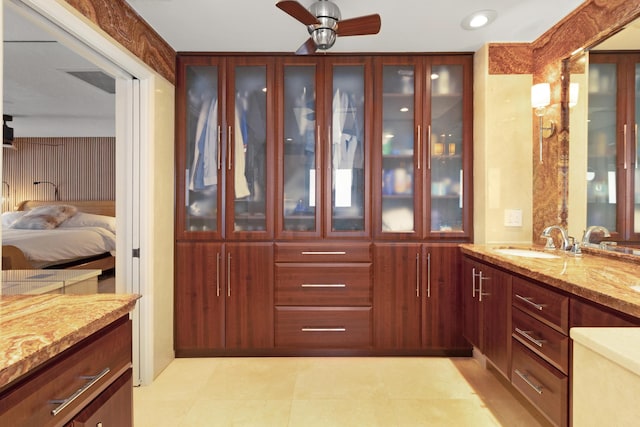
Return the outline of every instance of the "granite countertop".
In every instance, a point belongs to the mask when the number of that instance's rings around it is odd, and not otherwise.
[[[578,343],[608,359],[639,376],[640,376],[640,328],[625,328],[610,327],[606,328],[572,328],[570,332],[571,338]]]
[[[133,310],[139,295],[129,294],[92,294],[90,295],[14,295],[0,296],[0,384],[0,389],[36,367]]]
[[[501,254],[495,249],[506,248],[519,248],[543,251],[542,246],[508,245],[486,245],[464,244],[460,246],[463,253],[513,272],[550,285],[567,292],[611,308],[640,318],[640,260],[619,259],[588,253],[584,253],[579,257],[557,250],[549,253],[559,256],[555,258],[531,258]]]

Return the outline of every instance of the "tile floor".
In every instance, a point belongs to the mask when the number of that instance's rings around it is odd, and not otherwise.
[[[396,426],[546,426],[532,410],[510,391],[494,373],[482,367],[477,360],[470,358],[355,358],[211,358],[177,359],[149,386],[134,388],[134,415],[135,427],[188,426],[255,426],[259,427],[302,426],[306,427],[377,426],[391,427]]]

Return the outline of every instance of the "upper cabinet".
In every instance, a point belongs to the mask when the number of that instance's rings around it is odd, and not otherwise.
[[[273,236],[273,173],[269,170],[274,165],[273,132],[274,125],[273,94],[274,68],[272,60],[254,58],[230,57],[178,56],[178,87],[185,89],[177,91],[177,157],[178,165],[177,186],[184,191],[177,191],[177,233],[180,238],[203,239],[229,237],[240,240],[267,238]]]
[[[640,53],[627,53],[621,54],[591,52],[589,58],[588,135],[587,203],[587,225],[601,225],[611,231],[614,239],[626,241],[636,241],[640,239],[640,172],[638,161],[640,154],[638,140],[638,124],[640,120]]]
[[[376,237],[384,239],[465,239],[471,237],[471,212],[472,122],[471,107],[472,62],[468,56],[380,57],[376,63],[376,120],[373,163],[374,227]]]
[[[372,81],[371,61],[363,57],[345,58],[285,57],[278,64],[278,87],[282,88],[277,110],[281,113],[278,135],[279,151],[282,155],[282,168],[279,172],[277,235],[284,238],[337,237],[359,238],[369,236],[368,160],[371,143],[370,121],[372,105],[370,97]]]

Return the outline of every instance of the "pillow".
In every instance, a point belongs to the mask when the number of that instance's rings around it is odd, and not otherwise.
[[[67,205],[50,205],[36,207],[30,210],[11,225],[11,228],[18,229],[51,229],[55,228],[64,221],[77,213],[77,209],[75,206]]]
[[[27,213],[25,212],[27,211],[10,211],[2,213],[1,218],[1,223],[3,228],[10,228],[13,223],[18,219]]]
[[[87,213],[81,212],[77,212],[76,214],[59,225],[59,228],[86,227],[98,227],[105,228],[115,234],[116,226],[115,217]]]

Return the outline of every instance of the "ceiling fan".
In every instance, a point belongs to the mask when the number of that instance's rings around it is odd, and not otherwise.
[[[296,52],[296,54],[307,54],[314,53],[317,49],[326,50],[334,45],[337,36],[350,36],[376,34],[380,31],[381,21],[379,14],[375,14],[342,20],[339,8],[336,4],[328,0],[318,0],[311,5],[308,10],[301,4],[294,0],[285,0],[277,3],[276,6],[288,14],[307,26],[308,31],[311,36]]]

